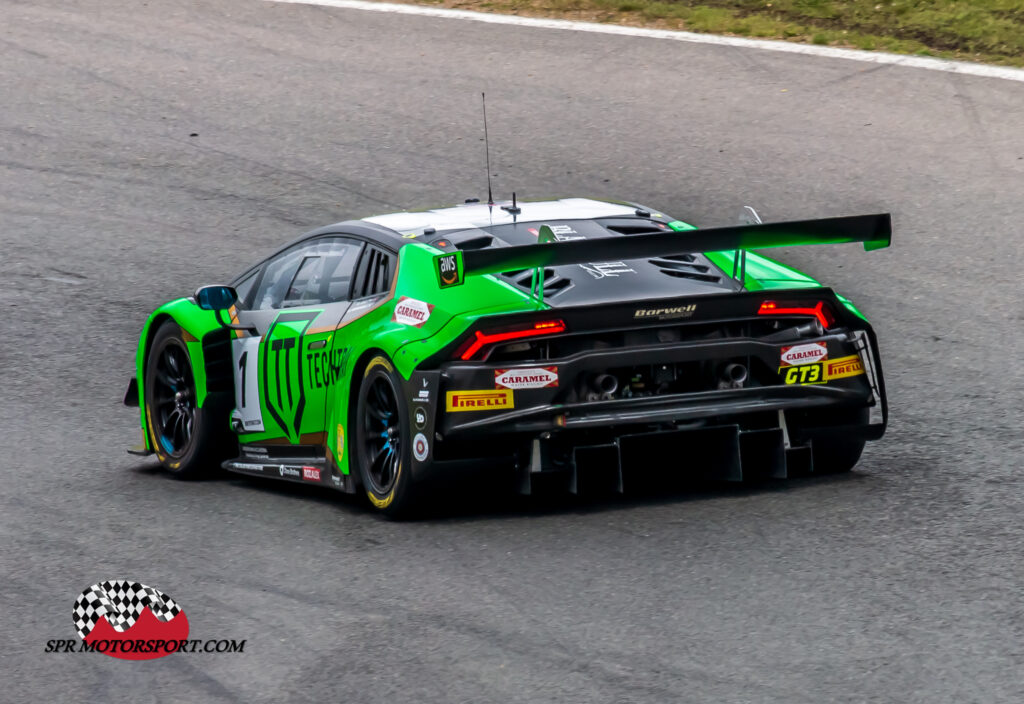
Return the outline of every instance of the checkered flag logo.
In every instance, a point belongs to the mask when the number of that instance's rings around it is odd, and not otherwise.
[[[78,636],[84,640],[96,625],[103,615],[116,632],[123,633],[132,627],[145,608],[149,607],[154,616],[161,622],[168,622],[181,612],[181,608],[169,597],[158,590],[134,581],[122,580],[104,581],[93,585],[80,595],[75,604],[73,617]]]

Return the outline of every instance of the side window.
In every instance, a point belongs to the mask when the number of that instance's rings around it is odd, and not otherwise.
[[[253,300],[253,308],[260,310],[324,304],[347,299],[352,275],[363,244],[357,242],[336,238],[315,240],[287,251],[268,263]]]
[[[238,308],[245,309],[258,277],[259,269],[256,269],[237,282],[234,286],[236,290],[238,298]]]
[[[359,266],[353,291],[353,298],[357,299],[386,292],[390,289],[391,281],[395,271],[395,263],[396,257],[390,253],[373,246],[368,246]]]

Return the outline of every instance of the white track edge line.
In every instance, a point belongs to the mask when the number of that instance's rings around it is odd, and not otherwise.
[[[679,31],[642,28],[619,25],[506,15],[500,14],[361,0],[264,0],[270,2],[317,5],[337,8],[397,14],[401,14],[558,30],[586,32],[748,48],[851,60],[869,63],[884,64],[1024,82],[1024,69],[1013,68],[919,56],[857,50],[773,40],[754,39]]]

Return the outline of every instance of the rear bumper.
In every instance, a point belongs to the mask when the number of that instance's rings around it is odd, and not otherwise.
[[[684,422],[709,418],[781,411],[793,411],[827,408],[861,408],[871,404],[872,398],[868,390],[833,387],[777,386],[725,390],[557,405],[551,404],[462,421],[450,420],[445,436],[455,439],[467,434],[496,433],[533,433],[605,428],[627,425]],[[880,436],[883,429],[879,428],[867,434]]]

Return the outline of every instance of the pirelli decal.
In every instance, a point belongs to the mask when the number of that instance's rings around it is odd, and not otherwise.
[[[833,380],[861,375],[865,373],[862,361],[857,354],[837,359],[793,366],[784,366],[779,368],[779,373],[785,384],[822,384]]]
[[[509,409],[514,408],[513,390],[471,390],[469,391],[448,391],[446,398],[446,409],[449,412],[482,411]]]

